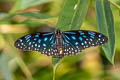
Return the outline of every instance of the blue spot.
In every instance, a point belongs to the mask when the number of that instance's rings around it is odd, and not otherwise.
[[[87,38],[86,40],[88,40]]]
[[[71,36],[73,37],[71,38],[75,40],[77,38],[75,36]]]
[[[37,38],[34,38],[34,40],[37,40]]]
[[[39,44],[41,41],[41,39],[39,39],[38,42]]]
[[[82,37],[80,37],[78,38],[82,41],[83,40]]]
[[[83,37],[85,38],[88,37],[84,35]]]
[[[75,45],[78,45],[80,43],[76,42]]]
[[[38,33],[37,35],[36,33],[35,37],[39,37]]]
[[[47,41],[48,38],[46,37],[45,36],[44,41]]]

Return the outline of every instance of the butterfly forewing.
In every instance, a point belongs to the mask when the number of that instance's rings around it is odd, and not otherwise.
[[[38,33],[26,35],[20,38],[15,42],[15,46],[20,49],[23,50],[27,51],[30,50],[38,51],[47,55],[49,55],[48,51],[49,53],[49,46],[47,46],[55,43],[54,39],[55,41],[54,37],[54,33],[52,32],[48,32],[46,33]]]
[[[63,42],[64,48],[64,53],[65,57],[67,55],[75,55],[77,53],[81,52],[83,49],[93,46],[101,45],[105,43],[106,41],[107,43],[107,37],[100,33],[95,32],[91,31],[81,30],[76,30],[72,31],[69,31],[63,32],[63,38],[64,44]]]

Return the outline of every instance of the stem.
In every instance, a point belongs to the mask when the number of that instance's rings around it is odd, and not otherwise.
[[[120,10],[120,6],[111,0],[108,0],[110,3],[118,9]]]
[[[55,77],[56,71],[61,61],[60,58],[58,62],[57,60],[57,62],[54,66],[53,64],[53,80],[55,80]]]
[[[57,64],[53,67],[53,80],[55,80],[55,76]]]

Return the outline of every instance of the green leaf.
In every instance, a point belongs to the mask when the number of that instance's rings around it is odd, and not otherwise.
[[[71,23],[72,19],[72,15],[73,17],[75,10],[74,9],[75,3],[76,5],[78,0],[66,0],[63,8],[58,20],[56,27],[62,30],[70,30],[70,27],[69,27]]]
[[[12,53],[12,58],[16,58],[16,62],[23,72],[27,79],[28,80],[32,80],[32,76],[30,71],[25,63],[21,58],[18,53],[18,51],[14,48],[13,43],[14,40],[10,37],[13,35],[8,34],[10,35],[3,34],[2,36],[4,40],[6,43],[6,45],[11,51],[8,52]],[[10,80],[9,78],[8,80]],[[6,80],[7,80],[7,79],[6,78]],[[12,80],[13,80],[13,79],[12,78]]]
[[[57,27],[58,28],[62,30],[78,29],[80,29],[80,27],[85,17],[87,10],[89,2],[89,0],[66,0],[66,1],[63,8],[60,16],[58,20]],[[59,61],[60,63],[60,59],[58,58],[52,58],[53,60],[52,59],[54,71],[55,74],[56,66],[57,68]]]
[[[103,33],[104,34],[108,37],[108,43],[106,43],[103,47],[103,48],[105,52],[106,56],[110,62],[114,64],[114,58],[115,44],[115,37],[114,28],[114,24],[112,12],[110,8],[110,2],[109,4],[108,0],[96,0],[96,5],[95,3],[96,7],[96,12],[97,16],[98,26],[99,32]]]
[[[12,9],[11,9],[10,13],[13,13],[17,11],[15,10],[22,10],[33,6],[38,5],[49,2],[53,1],[51,0],[16,0],[16,2]]]
[[[24,16],[28,17],[37,18],[44,19],[53,18],[53,16],[49,16],[49,15],[43,13],[31,12],[25,12],[23,13],[17,13],[16,15]]]
[[[84,19],[88,8],[89,0],[66,0],[66,1],[63,8],[60,16],[58,20],[57,27],[58,28],[62,30],[67,30],[76,29],[80,29],[80,27]]]
[[[0,71],[2,72],[3,78],[5,80],[13,80],[12,73],[12,71],[11,71],[9,66],[8,65],[9,59],[8,61],[8,56],[5,55],[5,53],[0,53]]]
[[[82,25],[83,21],[84,20],[88,9],[89,3],[90,0],[78,0],[77,6],[72,20],[71,23],[71,29],[76,29],[76,30],[80,29],[81,25]]]

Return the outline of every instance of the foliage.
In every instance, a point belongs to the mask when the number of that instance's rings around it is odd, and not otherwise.
[[[111,80],[120,79],[119,75],[120,71],[115,71],[119,65],[120,61],[119,57],[120,47],[120,41],[119,43],[120,37],[119,38],[120,30],[119,28],[120,24],[120,18],[119,14],[120,6],[118,5],[120,1],[114,0],[115,1],[107,0],[73,0],[4,0],[0,1],[0,36],[0,79],[3,80],[52,80],[53,77],[54,79],[55,80],[68,80],[72,79],[79,80],[87,80],[94,79],[103,80],[101,79],[107,80]],[[25,34],[41,31],[52,31],[56,28],[58,28],[62,30],[62,31],[74,29],[78,29],[97,30],[97,24],[98,26],[98,31],[104,34],[108,37],[109,41],[106,45],[104,45],[100,51],[98,47],[88,49],[77,55],[70,57],[66,57],[61,60],[62,59],[48,57],[40,54],[37,52],[23,52],[18,50],[14,47],[14,43],[16,39]],[[116,63],[113,68],[112,64],[110,63],[114,64],[114,62]],[[6,8],[8,8],[11,7],[10,9],[6,11]],[[117,44],[115,45],[115,40]],[[115,53],[115,48],[116,46],[116,51]],[[107,61],[108,58],[110,62]],[[12,6],[10,5],[7,4],[12,4]],[[116,35],[116,40],[115,38]],[[53,72],[54,69],[54,74]]]

